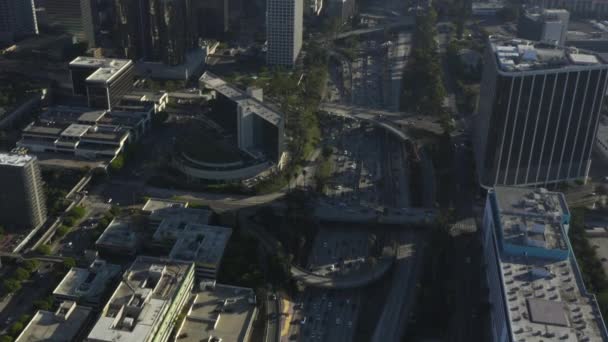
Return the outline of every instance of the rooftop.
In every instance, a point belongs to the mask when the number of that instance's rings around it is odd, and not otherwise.
[[[87,338],[97,341],[127,341],[132,342],[147,341],[155,334],[155,329],[165,318],[166,311],[174,300],[177,293],[188,278],[192,268],[192,263],[173,261],[151,257],[139,256],[123,276],[123,279],[108,302]]]
[[[253,289],[210,283],[209,287],[204,285],[201,290],[197,291],[189,313],[177,336],[176,342],[189,342],[208,341],[212,337],[219,338],[223,341],[239,342],[246,341],[250,332],[252,323],[256,316],[255,295]]]
[[[89,302],[98,302],[106,287],[110,281],[118,275],[121,270],[120,265],[109,264],[102,260],[96,260],[87,268],[71,268],[57,287],[53,292],[53,296],[74,300],[82,298]]]
[[[170,253],[170,258],[177,260],[192,261],[196,262],[197,266],[202,266],[215,269],[219,268],[224,251],[232,232],[230,228],[200,224],[186,224],[182,231],[177,235],[177,239]],[[162,222],[161,226],[171,225],[178,222],[168,219]]]
[[[546,43],[535,42],[522,39],[517,39],[494,35],[489,37],[492,50],[496,54],[498,68],[506,72],[512,72],[538,70],[559,69],[584,66],[602,65],[606,64],[604,60],[596,54],[575,48],[554,46]]]
[[[174,229],[179,226],[175,222],[206,224],[210,223],[212,211],[204,209],[194,208],[188,208],[188,202],[151,198],[144,205],[141,210],[148,214],[149,214],[151,219],[157,221],[162,221],[166,219],[169,219],[174,223],[163,226],[161,225],[155,234],[155,238],[160,238],[159,234],[169,234],[174,237],[180,232]],[[171,233],[170,230],[175,230]],[[166,229],[167,231],[162,231]]]
[[[183,208],[187,208],[188,202],[172,200],[153,198],[149,198],[146,202],[142,208],[142,211],[146,213],[151,215],[158,214],[164,210]]]
[[[240,105],[245,111],[254,113],[275,126],[279,125],[283,120],[282,114],[276,111],[255,98],[250,96],[245,92],[232,85],[229,84],[217,76],[209,72],[205,72],[201,77],[199,81],[204,83],[205,86],[216,91]]]
[[[97,58],[81,56],[74,59],[73,61],[69,63],[70,67],[78,67],[93,68],[97,69],[86,79],[87,82],[100,83],[108,83],[118,74],[133,64],[131,60],[106,58]]]
[[[96,246],[124,249],[135,252],[137,245],[137,237],[135,233],[131,228],[129,221],[114,218],[96,242]]]
[[[16,342],[44,341],[49,342],[59,342],[72,341],[79,333],[88,319],[92,309],[87,307],[75,305],[77,303],[70,301],[66,301],[61,303],[57,311],[53,312],[39,310],[34,316],[16,340]]]
[[[569,220],[569,212],[564,200],[563,194],[540,189],[532,189],[508,187],[497,187],[493,192],[498,212],[498,220],[502,229],[497,232],[500,249],[500,265],[508,315],[513,336],[516,341],[544,341],[555,339],[566,341],[599,341],[605,339],[605,327],[595,297],[587,293],[579,270],[570,248],[566,233]]]
[[[24,166],[30,162],[35,159],[35,157],[31,155],[21,154],[17,154],[9,153],[11,154],[4,153],[0,153],[0,165],[7,166],[15,166],[19,167]]]

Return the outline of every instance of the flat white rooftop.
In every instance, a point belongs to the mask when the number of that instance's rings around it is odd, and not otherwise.
[[[81,330],[88,319],[92,309],[88,307],[75,305],[77,304],[73,302],[63,302],[56,312],[38,310],[26,327],[15,341],[18,342],[42,341],[49,342],[58,342],[73,341]]]
[[[177,335],[176,342],[191,342],[208,341],[211,337],[219,338],[223,341],[238,342],[248,341],[252,323],[257,313],[255,302],[255,294],[252,289],[225,285],[215,284],[195,292],[191,308],[183,325]]]
[[[83,297],[87,302],[98,302],[104,292],[110,281],[118,275],[121,269],[120,265],[109,264],[102,260],[97,259],[87,268],[71,268],[53,292],[53,295],[60,298],[64,298],[72,300],[78,300]]]
[[[592,52],[585,51],[575,48],[559,46],[555,46],[545,43],[536,42],[523,39],[500,36],[496,35],[489,37],[492,50],[496,56],[498,68],[507,72],[560,69],[577,66],[582,66],[605,65],[605,61]]]
[[[209,72],[205,72],[198,81],[205,83],[205,86],[218,92],[240,105],[246,112],[252,112],[275,126],[279,125],[283,119],[283,115],[266,105],[262,102],[250,96],[245,92],[226,82],[218,76]]]
[[[603,341],[606,333],[599,307],[594,296],[586,291],[581,274],[569,244],[566,229],[569,219],[569,213],[563,194],[542,189],[533,189],[510,187],[496,187],[493,192],[497,208],[501,231],[494,232],[499,245],[498,262],[502,278],[506,310],[514,341],[528,341],[537,342],[553,340],[566,341]]]
[[[199,224],[187,224],[182,231],[172,249],[169,255],[171,259],[187,261],[193,261],[199,266],[215,269],[219,268],[224,252],[225,248],[232,233],[232,229],[224,227]]]
[[[113,78],[124,70],[133,65],[131,60],[124,59],[102,58],[96,58],[83,56],[79,56],[68,64],[72,67],[97,68],[86,80],[89,82],[100,83],[109,83]]]
[[[173,302],[177,293],[185,282],[192,267],[192,263],[179,262],[156,258],[139,256],[123,276],[123,279],[114,292],[88,336],[88,340],[97,341],[119,341],[140,342],[149,341],[154,334],[157,327],[166,319],[167,311]],[[175,317],[180,312],[174,312]]]
[[[96,242],[96,246],[100,246],[128,250],[134,252],[137,246],[137,237],[135,233],[131,228],[129,221],[114,218]]]
[[[0,153],[0,165],[7,166],[11,166],[20,167],[24,166],[36,158],[33,155],[15,154]]]

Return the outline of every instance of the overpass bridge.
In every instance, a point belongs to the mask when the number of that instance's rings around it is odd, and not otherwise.
[[[320,105],[320,110],[330,115],[341,116],[372,123],[385,129],[403,141],[411,141],[415,140],[406,132],[409,129],[423,130],[438,135],[443,134],[443,129],[438,120],[413,113],[390,111],[382,109],[348,105],[331,103],[324,103]]]
[[[427,225],[435,222],[439,213],[437,209],[433,208],[374,208],[359,206],[345,206],[333,205],[325,203],[319,203],[314,211],[315,218],[321,221],[330,222],[344,222],[370,224],[374,223],[378,224],[397,225]]]

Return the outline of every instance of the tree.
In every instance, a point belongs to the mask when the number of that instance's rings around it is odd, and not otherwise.
[[[68,257],[69,258],[65,258],[63,262],[63,265],[66,270],[68,270],[76,266],[76,262],[74,258]]]
[[[39,262],[36,260],[31,259],[29,260],[25,260],[21,265],[23,268],[30,272],[30,273],[35,271],[39,266]]]
[[[13,323],[9,329],[9,334],[14,337],[19,335],[24,328],[25,326],[25,324],[21,322],[17,321],[18,322]]]
[[[53,297],[51,296],[47,296],[46,298],[40,299],[37,300],[33,303],[36,309],[41,310],[49,310],[52,308],[53,302]]]
[[[30,275],[30,271],[29,273],[26,269],[19,267],[15,270],[15,274],[14,275],[17,280],[21,282],[26,280],[29,279]]]
[[[14,342],[14,338],[10,336],[6,335],[2,335],[4,336],[0,336],[0,342]]]
[[[121,170],[124,166],[125,161],[124,158],[123,153],[122,153],[117,156],[114,159],[110,164],[110,169],[113,171],[117,171]]]
[[[65,225],[61,225],[57,230],[56,233],[59,238],[61,238],[68,234],[71,228]]]
[[[21,288],[21,283],[17,280],[13,278],[10,278],[3,281],[3,286],[6,292],[7,291],[9,293],[13,293],[17,291]]]
[[[46,255],[50,255],[52,252],[51,246],[47,244],[41,244],[37,249],[36,247],[36,251],[41,254]]]

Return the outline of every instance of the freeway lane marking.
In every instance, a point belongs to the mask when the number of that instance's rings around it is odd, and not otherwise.
[[[283,338],[288,338],[290,325],[292,320],[293,310],[292,311],[293,307],[292,308],[293,303],[288,300],[284,298],[282,300],[282,310],[280,314],[280,316],[283,320],[282,319],[281,333],[280,331],[281,340],[283,340]]]

